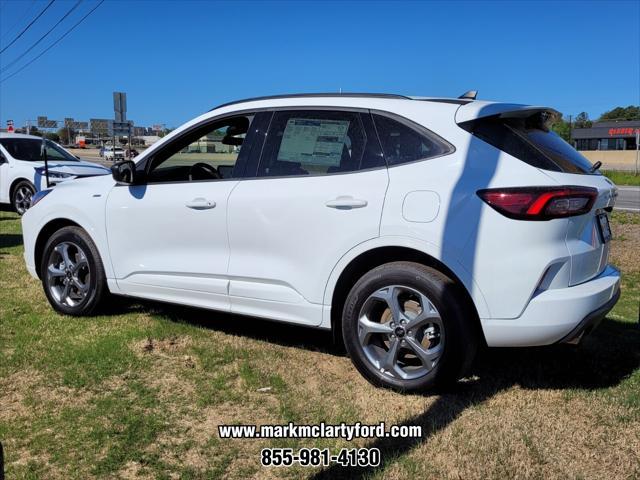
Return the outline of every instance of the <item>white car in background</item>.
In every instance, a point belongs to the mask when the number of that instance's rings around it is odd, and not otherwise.
[[[125,149],[118,147],[104,146],[103,156],[105,160],[113,161],[114,162],[125,159]]]
[[[45,167],[42,155],[43,138],[35,136],[11,133],[0,133],[0,203],[10,204],[17,213],[21,215],[30,207],[32,196],[38,191],[46,188]],[[108,174],[109,170],[99,165],[81,160],[57,144],[49,140],[45,140],[45,144],[48,162],[50,186],[66,180],[82,177]]]
[[[316,94],[251,99],[220,106],[177,129],[135,159],[114,165],[110,176],[65,183],[36,195],[33,206],[22,219],[26,266],[39,279],[54,310],[71,315],[89,315],[111,294],[159,300],[331,330],[343,340],[356,368],[373,384],[411,392],[456,380],[473,359],[478,345],[509,347],[576,342],[595,327],[619,298],[620,273],[608,263],[611,234],[607,216],[616,201],[617,188],[580,154],[547,127],[553,111],[545,107],[478,101],[466,95],[458,99],[364,94]]]

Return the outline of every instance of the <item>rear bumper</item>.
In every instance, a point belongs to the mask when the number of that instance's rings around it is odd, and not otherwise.
[[[589,314],[566,336],[559,341],[559,343],[571,343],[575,344],[580,342],[581,339],[595,329],[606,315],[616,304],[620,297],[620,289],[618,289],[612,298],[605,304]]]
[[[566,288],[547,290],[533,297],[523,313],[517,319],[482,319],[482,325],[488,346],[501,347],[532,346],[546,345],[561,342],[576,342],[586,333],[592,330],[615,304],[620,296],[620,272],[612,266],[608,266],[601,274],[587,282]]]

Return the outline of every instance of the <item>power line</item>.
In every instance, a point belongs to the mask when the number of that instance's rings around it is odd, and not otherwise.
[[[47,6],[24,28],[12,41],[1,50],[0,49],[0,54],[2,53],[20,38],[45,12],[55,1],[56,0],[51,0]]]
[[[36,4],[36,0],[31,0],[31,1],[27,8],[23,13],[21,17],[12,24],[0,37],[0,39],[3,39],[9,36],[9,32],[10,34],[28,15]]]
[[[78,7],[82,0],[78,0],[72,7],[54,26],[38,39],[35,43],[19,56],[11,62],[2,68],[0,68],[0,73],[5,71],[21,59],[26,55],[34,48],[45,38],[63,21]]]
[[[76,23],[60,37],[53,43],[34,58],[16,71],[0,80],[0,84],[1,83],[12,77],[16,75],[34,62],[42,56],[48,51],[56,45],[70,33],[92,13],[106,0],[101,0],[98,4]]]

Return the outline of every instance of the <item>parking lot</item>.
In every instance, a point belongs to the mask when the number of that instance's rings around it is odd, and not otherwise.
[[[352,367],[347,356],[332,346],[328,333],[208,311],[120,299],[95,318],[73,318],[56,315],[49,306],[38,282],[29,277],[24,267],[19,219],[14,213],[0,211],[0,436],[3,440],[8,478],[338,478],[637,478],[640,474],[640,365],[638,311],[640,292],[640,214],[613,213],[612,261],[623,270],[622,298],[597,331],[579,347],[562,346],[526,349],[496,349],[482,352],[470,376],[451,389],[434,395],[404,395],[371,387]],[[423,425],[422,439],[336,440],[220,440],[217,425],[284,423],[291,421],[301,424],[352,422]],[[331,448],[369,446],[381,449],[383,464],[380,468],[346,469],[260,468],[260,449],[266,446]]]

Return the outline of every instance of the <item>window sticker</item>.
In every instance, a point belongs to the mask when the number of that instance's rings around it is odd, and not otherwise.
[[[326,166],[336,166],[340,165],[345,138],[350,124],[349,120],[338,120],[290,118],[285,128],[277,158],[278,161],[293,162]]]

